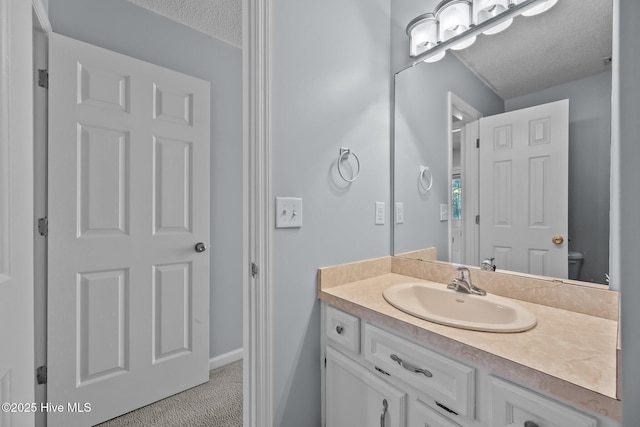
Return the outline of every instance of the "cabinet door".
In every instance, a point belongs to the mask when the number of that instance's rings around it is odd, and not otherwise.
[[[369,427],[373,426],[388,427],[406,427],[406,395],[371,372],[328,346],[326,356],[326,427]]]

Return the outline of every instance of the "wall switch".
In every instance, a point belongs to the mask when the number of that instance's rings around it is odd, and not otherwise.
[[[298,228],[302,226],[302,198],[284,197],[276,197],[276,228]]]
[[[385,203],[383,202],[375,202],[375,224],[378,225],[384,225],[385,221]]]
[[[440,221],[447,221],[448,219],[449,213],[449,209],[447,204],[440,204]]]
[[[396,202],[395,205],[395,223],[398,224],[402,224],[404,221],[404,206],[402,202]]]

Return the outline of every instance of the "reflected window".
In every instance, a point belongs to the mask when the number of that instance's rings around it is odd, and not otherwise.
[[[451,220],[462,220],[462,183],[460,174],[455,174],[452,179],[452,187]]]

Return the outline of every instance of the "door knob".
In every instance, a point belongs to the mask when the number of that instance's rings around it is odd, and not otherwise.
[[[563,243],[564,242],[564,238],[562,236],[558,235],[554,235],[551,240],[554,244],[559,245]]]
[[[205,252],[207,248],[205,244],[201,242],[200,242],[195,245],[195,251],[199,253],[204,252]]]

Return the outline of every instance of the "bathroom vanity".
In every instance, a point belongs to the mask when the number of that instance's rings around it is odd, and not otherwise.
[[[575,289],[575,294],[565,298],[560,294],[573,291],[574,286],[551,281],[547,286],[525,277],[528,286],[520,286],[516,277],[512,290],[500,273],[472,272],[477,285],[494,291],[487,278],[503,288],[502,294],[519,295],[518,303],[538,317],[537,325],[528,331],[515,333],[477,332],[430,322],[408,314],[390,305],[383,297],[384,290],[400,283],[411,282],[447,283],[442,277],[454,277],[455,268],[445,263],[428,263],[389,257],[369,261],[319,269],[319,297],[322,301],[323,425],[329,427],[356,426],[407,427],[516,427],[620,427],[621,402],[617,398],[618,327],[617,326],[617,293],[600,289]],[[536,298],[547,298],[555,292],[551,305],[527,301]],[[599,299],[600,311],[590,308],[586,298]],[[582,312],[572,311],[574,304]],[[584,304],[575,299],[585,298]]]

